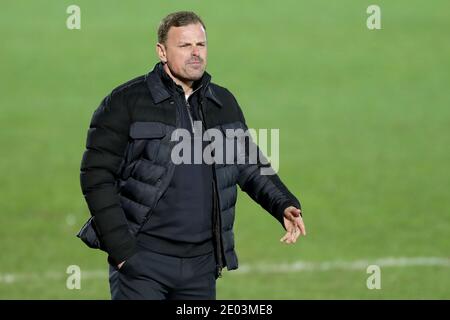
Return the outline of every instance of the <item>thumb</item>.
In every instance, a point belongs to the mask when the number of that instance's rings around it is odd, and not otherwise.
[[[292,214],[292,216],[297,217],[299,217],[300,216],[301,210],[293,206],[291,206],[286,209],[286,210]]]

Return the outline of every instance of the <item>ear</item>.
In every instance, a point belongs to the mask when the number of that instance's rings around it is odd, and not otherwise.
[[[161,62],[166,63],[167,63],[167,60],[166,49],[164,45],[164,44],[158,42],[156,46],[156,48],[157,54]]]

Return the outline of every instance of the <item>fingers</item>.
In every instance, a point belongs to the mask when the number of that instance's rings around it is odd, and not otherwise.
[[[291,239],[292,243],[295,243],[300,235],[301,234],[300,230],[296,227],[295,227],[291,235]]]
[[[299,219],[296,219],[296,228],[297,226],[300,232],[303,236],[306,236],[306,229],[302,218],[300,216]]]
[[[300,217],[295,218],[287,216],[285,222],[287,231],[285,235],[280,239],[280,242],[285,242],[283,243],[289,244],[296,243],[297,240],[300,235],[306,236],[306,230],[305,225],[302,218]]]
[[[288,231],[280,240],[280,242],[284,242],[288,244],[295,243],[297,239],[300,234],[299,229],[294,227],[292,231]]]
[[[289,231],[280,239],[280,242],[284,242],[288,243],[292,241],[292,233],[293,232]]]

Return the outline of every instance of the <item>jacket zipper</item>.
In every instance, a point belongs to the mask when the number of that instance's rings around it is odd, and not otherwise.
[[[188,101],[188,98],[184,97],[186,98],[184,98],[186,107],[187,107],[190,120],[191,124],[192,132],[195,133],[194,124],[192,115],[192,111],[191,106]],[[203,84],[202,84],[192,92],[189,96],[191,96],[203,86]]]
[[[214,195],[215,201],[214,205],[215,207],[215,221],[214,232],[216,239],[218,263],[217,269],[218,277],[222,277],[223,262],[222,259],[222,242],[221,223],[220,206],[217,189],[215,169],[214,167],[213,173],[214,179],[213,183],[215,196]]]
[[[193,120],[192,114],[190,113],[192,112],[191,107],[187,99],[185,99],[186,103],[186,106],[188,110],[187,109],[189,116],[190,122],[191,124],[192,132],[195,133],[194,125]]]
[[[222,238],[221,225],[220,204],[218,192],[217,187],[216,175],[215,164],[213,164],[213,185],[214,199],[213,203],[214,211],[214,233],[216,245],[217,259],[218,259],[217,272],[219,278],[223,277],[222,276],[223,263],[222,256],[222,242],[223,242]],[[207,129],[206,124],[204,119],[203,100],[199,102],[200,108],[200,116],[205,130]]]

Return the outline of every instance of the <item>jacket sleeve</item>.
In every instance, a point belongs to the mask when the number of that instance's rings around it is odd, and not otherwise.
[[[87,135],[86,148],[82,158],[80,178],[81,188],[91,214],[94,220],[97,234],[101,243],[109,255],[108,260],[113,263],[118,264],[134,254],[135,246],[135,238],[128,229],[128,223],[120,203],[117,187],[118,172],[122,163],[126,147],[128,143],[128,136],[130,120],[128,111],[121,94],[113,92],[104,99],[94,113],[90,125]]]
[[[299,201],[288,189],[283,183],[267,161],[260,161],[264,156],[260,151],[259,147],[253,143],[251,138],[245,138],[245,145],[243,149],[245,152],[245,164],[238,164],[239,172],[238,183],[241,189],[245,192],[256,202],[280,222],[284,229],[286,229],[284,225],[284,210],[291,205],[301,210],[301,205]],[[257,150],[256,163],[249,163],[248,159],[249,155],[249,150]],[[241,121],[244,126],[244,130],[248,129],[245,118],[239,105],[235,99]],[[272,171],[271,175],[262,175],[260,170],[264,167],[266,171]],[[253,144],[253,148],[249,147],[250,144]]]

